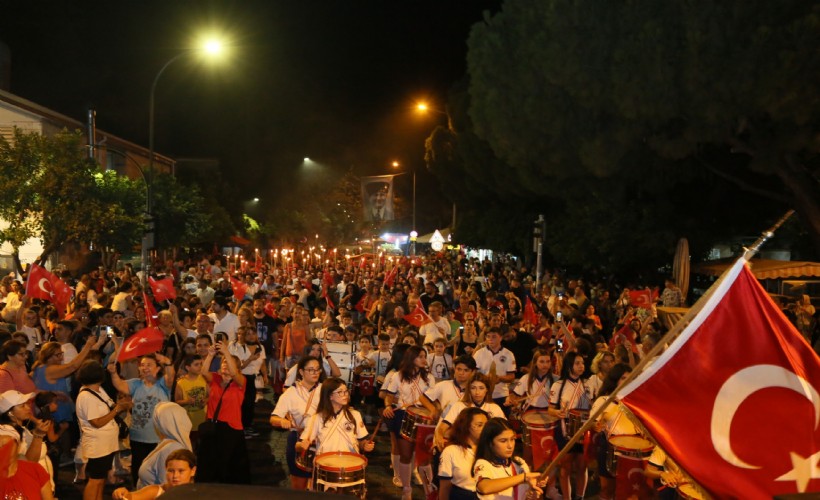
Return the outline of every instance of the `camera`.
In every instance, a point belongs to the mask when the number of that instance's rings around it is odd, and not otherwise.
[[[556,322],[563,322],[563,316],[562,312],[558,311],[556,314]]]
[[[215,342],[220,342],[224,343],[227,339],[227,338],[226,334],[222,332],[219,332],[215,334],[214,339],[215,337]]]
[[[47,404],[40,407],[39,408],[40,419],[43,420],[52,420],[53,416],[49,404]]]
[[[110,339],[114,336],[114,331],[112,327],[108,326],[105,327],[106,335],[107,336],[109,340]]]

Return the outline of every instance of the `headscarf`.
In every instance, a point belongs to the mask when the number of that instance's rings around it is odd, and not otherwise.
[[[157,404],[154,411],[153,420],[154,424],[159,432],[164,436],[166,440],[172,440],[181,444],[187,449],[192,451],[192,447],[189,436],[192,428],[190,419],[186,410],[177,403],[169,402],[162,402]]]

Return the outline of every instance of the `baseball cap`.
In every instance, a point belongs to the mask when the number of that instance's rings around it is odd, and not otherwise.
[[[7,391],[0,395],[0,414],[8,412],[12,407],[28,402],[37,395],[34,393],[24,394],[15,390]]]

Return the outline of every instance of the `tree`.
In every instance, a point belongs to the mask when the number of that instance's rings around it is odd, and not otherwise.
[[[141,180],[136,181],[110,170],[94,173],[95,189],[87,195],[101,211],[97,223],[91,226],[85,236],[100,253],[103,265],[108,268],[114,267],[118,254],[129,252],[140,242],[143,229],[143,216],[145,209],[145,186]]]
[[[28,238],[39,238],[42,242],[44,249],[38,260],[44,261],[63,244],[69,242],[89,242],[89,235],[100,235],[99,227],[112,212],[103,200],[94,195],[100,193],[94,176],[98,166],[83,155],[82,138],[78,132],[62,132],[50,137],[29,133],[16,129],[12,142],[0,140],[0,190],[3,194],[0,200],[0,216],[10,223],[9,228],[0,234],[1,239],[8,242],[17,250]]]
[[[500,13],[475,26],[468,41],[469,113],[476,134],[508,168],[508,180],[526,193],[543,196],[554,194],[557,185],[596,179],[613,186],[651,165],[648,179],[668,185],[686,177],[701,176],[704,168],[740,189],[796,209],[814,241],[815,251],[820,251],[820,184],[818,180],[820,100],[815,96],[820,80],[820,6],[809,2],[790,1],[771,3],[757,1],[657,2],[642,0],[619,2],[548,0],[508,0]],[[740,157],[727,162],[728,152]]]

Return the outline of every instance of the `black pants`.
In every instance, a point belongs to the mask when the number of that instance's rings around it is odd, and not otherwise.
[[[243,402],[241,408],[241,415],[243,427],[244,429],[248,429],[252,426],[254,418],[255,404],[256,395],[257,391],[255,385],[255,376],[247,375],[245,377],[246,381]]]
[[[216,422],[215,431],[212,435],[200,435],[200,443],[197,455],[198,462],[197,481],[205,483],[250,484],[250,465],[243,431],[234,429],[224,422]]]
[[[132,462],[131,463],[131,474],[134,486],[136,485],[139,474],[139,468],[144,460],[156,447],[158,443],[149,443],[139,442],[130,440]]]

